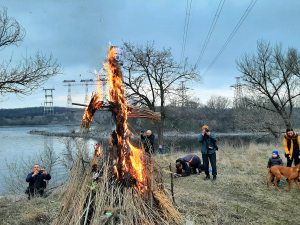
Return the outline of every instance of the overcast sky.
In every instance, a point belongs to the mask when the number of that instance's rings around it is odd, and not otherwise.
[[[55,87],[54,96],[54,106],[66,106],[68,88],[62,84],[62,80],[75,79],[78,83],[82,79],[90,79],[95,77],[88,72],[102,67],[102,62],[105,58],[110,44],[121,46],[123,41],[128,41],[141,44],[154,39],[157,49],[170,48],[176,60],[180,61],[185,23],[187,4],[186,0],[151,0],[146,1],[128,0],[119,1],[107,0],[85,0],[35,1],[0,0],[1,7],[7,7],[8,15],[15,18],[26,30],[26,36],[20,47],[9,46],[0,52],[1,61],[10,58],[13,53],[14,60],[20,59],[21,55],[28,55],[33,54],[38,50],[47,55],[52,54],[64,68],[64,74],[50,79],[43,87],[48,88]],[[234,93],[229,87],[235,83],[235,77],[240,75],[236,68],[235,60],[246,52],[255,52],[257,40],[264,39],[269,40],[272,45],[282,42],[284,48],[294,47],[300,50],[300,0],[257,0],[248,15],[219,58],[203,78],[204,84],[190,84],[194,96],[200,98],[203,103],[212,95],[220,95],[232,98]],[[193,64],[197,61],[220,2],[219,0],[193,0],[191,6],[185,51],[184,57],[188,57],[189,63]],[[204,73],[222,47],[245,12],[252,0],[226,0],[214,29],[199,66],[200,74]],[[42,87],[32,95],[19,99],[13,95],[5,97],[0,96],[1,108],[12,108],[42,106],[44,102],[44,93]],[[72,91],[72,98],[73,102],[83,103],[85,94],[85,86],[73,86]],[[94,91],[94,87],[90,86],[88,91]]]

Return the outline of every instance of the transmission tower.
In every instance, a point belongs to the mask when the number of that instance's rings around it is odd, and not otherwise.
[[[54,114],[53,101],[53,90],[55,90],[54,88],[46,89],[44,88],[43,90],[45,91],[45,95],[44,108],[44,116],[47,115]],[[51,93],[49,94],[48,95],[48,90]]]
[[[81,80],[80,82],[84,84],[85,84],[86,88],[85,86],[85,98],[84,102],[87,104],[89,103],[88,90],[88,85],[95,85],[94,82],[96,82],[92,79],[87,79],[85,80]]]
[[[242,77],[235,77],[236,79],[236,83],[235,85],[231,85],[230,88],[234,88],[235,89],[234,96],[234,106],[235,108],[244,107],[244,102],[243,97],[242,86],[243,86],[240,81],[240,78]]]
[[[77,81],[74,80],[64,80],[63,83],[66,84],[62,86],[68,86],[68,93],[67,104],[67,108],[71,108],[72,106],[71,90],[71,86],[74,86],[72,85],[71,84]]]
[[[185,83],[184,81],[181,81],[178,90],[177,88],[178,94],[178,98],[179,96],[178,102],[178,106],[181,106],[182,107],[187,105],[187,99],[188,101],[187,94],[188,93],[186,93],[189,88],[186,88]]]

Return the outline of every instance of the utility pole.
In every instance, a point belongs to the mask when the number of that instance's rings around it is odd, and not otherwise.
[[[62,86],[68,86],[68,93],[67,104],[67,108],[71,108],[72,106],[71,91],[71,86],[74,86],[70,84],[76,82],[75,80],[65,80],[62,82],[66,84]]]
[[[235,108],[244,107],[242,87],[243,86],[240,81],[240,78],[242,77],[235,77],[236,79],[236,83],[235,85],[231,85],[230,88],[234,88],[235,89],[234,96],[234,106]]]
[[[49,115],[54,114],[53,101],[53,90],[55,90],[54,88],[46,89],[44,88],[43,90],[45,91],[45,95],[44,108],[44,116],[47,115]],[[50,91],[50,94],[47,94],[48,91]]]

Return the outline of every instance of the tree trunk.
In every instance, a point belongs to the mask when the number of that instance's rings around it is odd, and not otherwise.
[[[164,139],[163,135],[164,129],[164,118],[161,118],[161,120],[156,122],[155,125],[156,125],[158,140],[157,144],[159,145],[163,145],[164,143]]]

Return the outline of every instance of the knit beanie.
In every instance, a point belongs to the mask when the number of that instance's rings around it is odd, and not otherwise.
[[[205,124],[202,128],[202,130],[204,129],[208,129],[210,128],[206,125]]]
[[[293,130],[292,128],[287,128],[286,131],[286,133],[290,131],[294,131]]]
[[[274,150],[272,153],[272,154],[276,154],[278,156],[279,155],[278,151]]]

